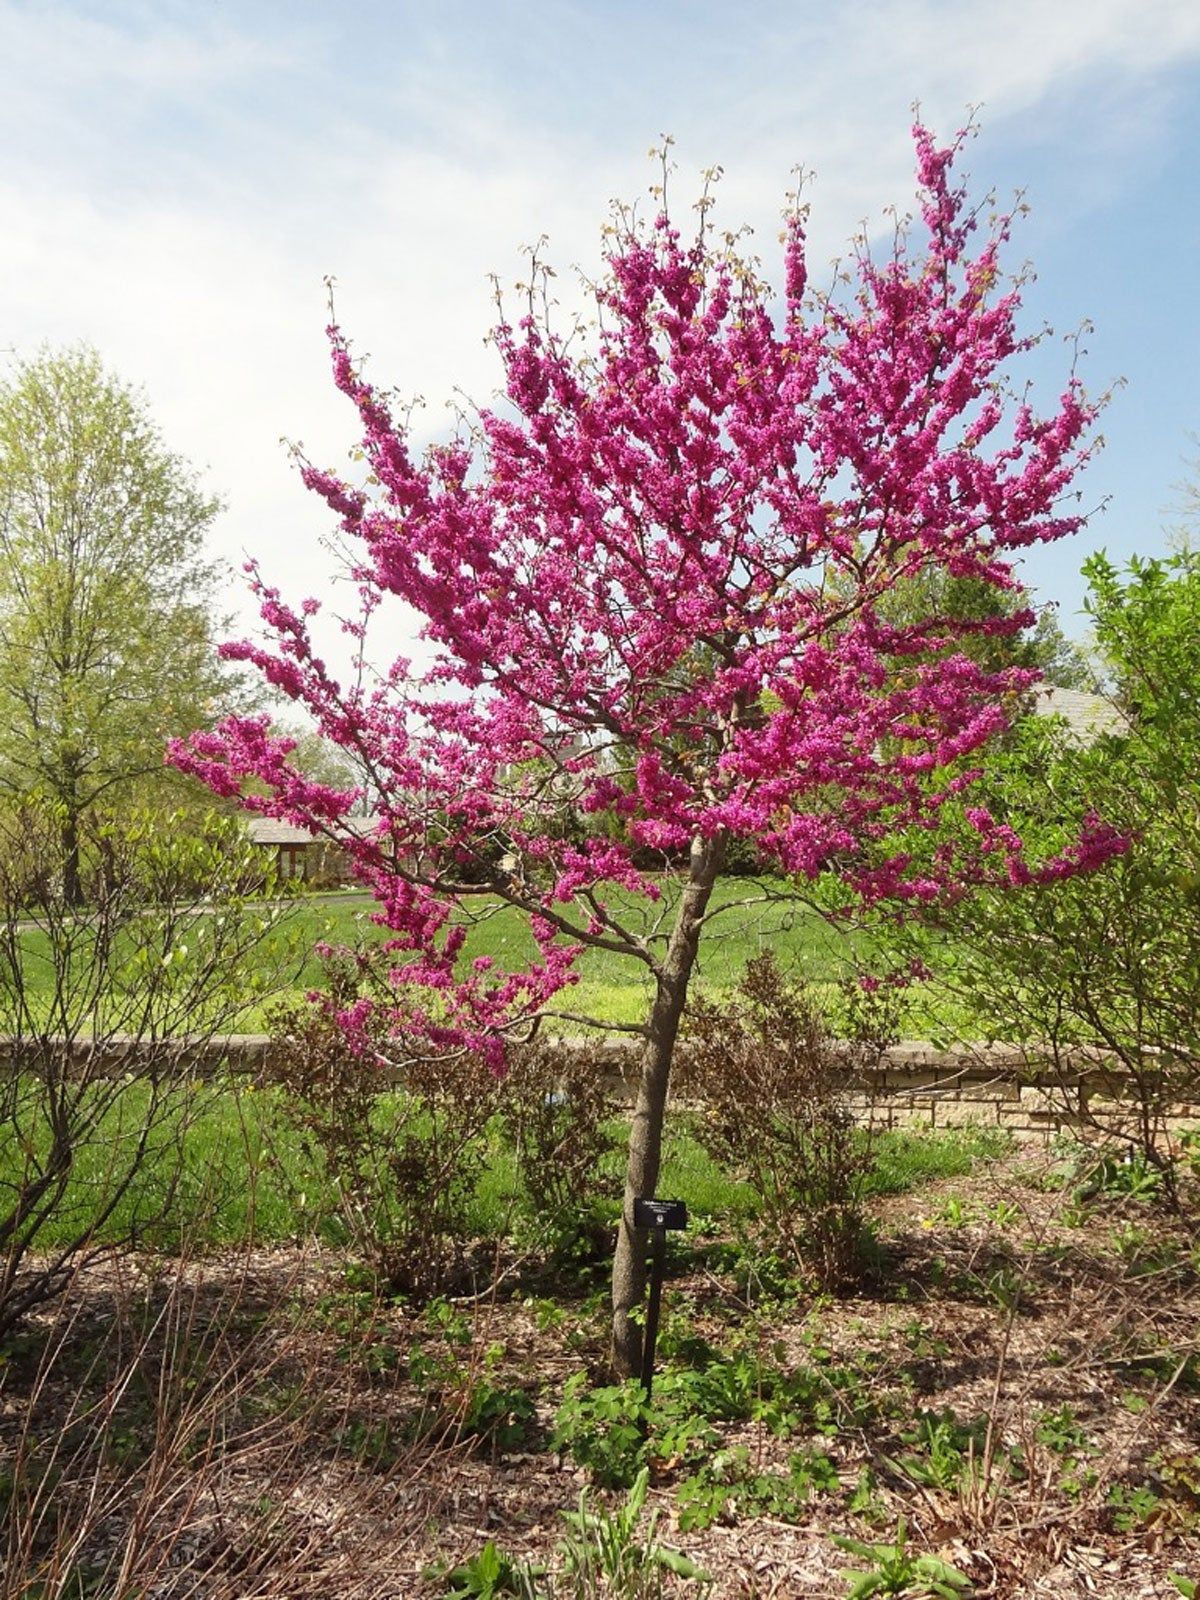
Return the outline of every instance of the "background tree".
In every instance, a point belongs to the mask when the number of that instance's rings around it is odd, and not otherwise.
[[[1080,1048],[1114,1074],[1120,1089],[1084,1104],[1074,1089],[1069,1102],[1106,1133],[1133,1141],[1174,1194],[1168,1119],[1170,1107],[1200,1094],[1200,646],[1200,555],[1186,548],[1166,560],[1134,559],[1123,573],[1100,553],[1085,564],[1098,657],[1121,725],[1087,742],[1055,719],[1024,717],[1002,759],[993,764],[978,796],[987,809],[960,817],[977,850],[988,850],[998,829],[1010,831],[1040,850],[1053,852],[1098,811],[1129,839],[1129,849],[1087,880],[1025,884],[1017,894],[985,889],[935,909],[936,987],[951,992],[976,1035],[1007,1040],[1058,1062],[1068,1083],[1074,1084]],[[922,930],[906,930],[906,955],[921,955]]]
[[[16,367],[0,389],[0,788],[17,797],[39,797],[59,816],[61,871],[65,894],[72,905],[82,898],[80,826],[99,807],[117,807],[168,782],[178,800],[179,778],[162,767],[166,737],[183,727],[208,725],[236,706],[230,673],[215,661],[212,630],[218,567],[203,556],[203,541],[220,505],[200,490],[191,468],[165,448],[140,395],[106,371],[94,350],[46,351]]]
[[[561,1005],[582,949],[600,949],[642,968],[652,986],[641,1051],[613,1288],[616,1366],[637,1370],[646,1243],[633,1224],[633,1199],[655,1193],[672,1057],[702,939],[728,907],[712,898],[732,840],[752,841],[761,863],[810,890],[831,878],[837,906],[886,900],[919,906],[960,891],[963,874],[1062,873],[1119,846],[1099,827],[1042,866],[1027,866],[1015,835],[980,864],[947,852],[923,862],[892,841],[957,798],[979,774],[973,763],[1036,674],[1010,664],[993,670],[962,647],[980,631],[951,615],[890,622],[885,602],[896,586],[933,571],[1012,593],[1014,553],[1078,529],[1080,514],[1062,509],[1094,412],[1073,376],[1048,419],[1007,398],[1003,370],[1029,343],[1017,333],[1018,288],[1000,283],[998,256],[1011,222],[1001,216],[971,254],[980,215],[950,181],[954,155],[916,129],[922,247],[902,227],[880,263],[859,243],[850,293],[809,294],[802,209],[787,215],[782,300],[709,229],[706,197],[695,237],[685,243],[664,210],[651,225],[618,212],[596,297],[598,329],[557,328],[544,276],[536,270],[525,315],[495,329],[507,396],[466,435],[414,459],[405,425],[355,367],[342,333],[331,328],[335,379],[360,413],[370,477],[364,488],[306,465],[303,478],[334,508],[354,549],[366,615],[394,594],[424,617],[429,668],[400,663],[342,689],[317,654],[309,620],[317,602],[294,609],[256,579],[271,642],[228,647],[306,709],[324,735],[356,752],[380,801],[377,837],[345,840],[393,935],[384,959],[393,997],[338,1006],[339,1022],[360,1048],[385,1055],[409,1048],[482,1052],[501,1070],[505,1043],[541,1015],[580,1019]],[[269,789],[247,805],[334,832],[356,796],[306,780],[262,719],[236,719],[176,750],[179,763],[231,797],[254,775]],[[465,949],[471,915],[490,915],[499,901],[525,913],[539,953],[522,971],[504,972]],[[622,836],[576,838],[560,825],[563,808],[620,819]],[[682,874],[652,874],[633,853],[647,849],[686,856]],[[1019,633],[1021,620],[1002,614],[983,624],[993,638]],[[633,781],[613,773],[616,752]]]
[[[920,625],[939,633],[945,621],[954,621],[963,650],[992,670],[1008,665],[1034,670],[1042,681],[1065,689],[1088,690],[1095,688],[1095,675],[1083,648],[1065,635],[1053,606],[1036,609],[1024,589],[998,590],[993,584],[974,578],[956,578],[937,570],[929,570],[896,586],[884,607],[889,620],[897,624]],[[1004,619],[1012,626],[997,632],[990,626],[998,619]]]

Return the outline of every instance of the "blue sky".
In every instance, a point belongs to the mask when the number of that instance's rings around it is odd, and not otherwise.
[[[171,446],[197,463],[229,504],[215,536],[219,553],[236,563],[249,550],[292,594],[320,592],[331,563],[320,542],[328,520],[298,486],[279,439],[299,440],[321,464],[344,464],[354,420],[327,380],[323,277],[337,276],[339,314],[380,381],[427,397],[421,425],[434,432],[454,389],[487,398],[497,375],[482,339],[492,316],[487,275],[519,276],[522,246],[546,233],[567,296],[573,262],[594,270],[607,202],[641,194],[654,177],[646,153],[664,131],[675,136],[675,199],[690,200],[703,167],[722,163],[721,220],[754,225],[756,247],[770,264],[782,198],[797,163],[812,171],[814,261],[832,259],[861,222],[885,230],[884,206],[911,204],[910,105],[948,136],[976,105],[981,130],[968,159],[975,189],[1023,190],[1033,211],[1019,231],[1009,264],[1034,263],[1027,325],[1056,328],[1029,363],[1042,391],[1056,386],[1069,360],[1060,336],[1091,320],[1083,376],[1097,392],[1124,378],[1102,424],[1109,445],[1084,484],[1088,503],[1110,502],[1081,539],[1037,554],[1028,575],[1079,632],[1079,561],[1098,544],[1117,556],[1160,551],[1200,425],[1200,5],[1194,0],[864,0],[860,3],[566,3],[562,0],[425,3],[210,0],[57,4],[0,0],[0,206],[0,346],[28,355],[42,342],[91,341],[121,375],[143,385]]]

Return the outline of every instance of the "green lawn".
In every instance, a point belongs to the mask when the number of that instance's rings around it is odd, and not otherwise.
[[[253,1242],[270,1245],[313,1236],[335,1245],[344,1239],[337,1194],[286,1114],[281,1090],[258,1090],[242,1079],[220,1084],[180,1085],[167,1114],[154,1124],[145,1161],[99,1237],[121,1239],[134,1234],[148,1245],[169,1251]],[[38,1237],[37,1246],[46,1250],[76,1235],[98,1209],[146,1120],[146,1086],[130,1081],[97,1134],[79,1149],[66,1196]],[[944,1133],[887,1133],[876,1136],[870,1193],[895,1193],[969,1170],[978,1160],[998,1153],[995,1132],[967,1130]],[[686,1113],[670,1117],[659,1191],[685,1200],[694,1215],[728,1223],[752,1215],[756,1204],[748,1186],[732,1181],[688,1133]],[[510,1231],[521,1188],[515,1158],[496,1124],[491,1130],[470,1207],[469,1228],[481,1237],[501,1237]],[[0,1123],[0,1218],[4,1214],[26,1166],[28,1130],[19,1138],[11,1126]],[[602,1169],[610,1181],[612,1217],[618,1215],[628,1123],[618,1116],[611,1125],[613,1148]],[[45,1148],[49,1139],[44,1127],[35,1142]]]
[[[748,960],[770,949],[784,966],[825,991],[871,955],[871,940],[861,932],[839,930],[804,905],[764,904],[725,911],[706,928],[695,981],[696,989],[718,995],[731,990]],[[651,994],[651,981],[643,963],[606,951],[586,949],[578,961],[579,982],[559,997],[560,1007],[608,1022],[633,1022],[645,1016]],[[498,901],[483,900],[472,905],[473,921],[461,958],[464,969],[477,957],[490,955],[505,972],[519,970],[536,957],[536,948],[523,915]],[[311,943],[350,944],[387,935],[369,920],[374,902],[367,895],[301,902],[296,914],[311,931]],[[608,896],[616,916],[640,933],[651,931],[652,921],[679,894],[678,880],[666,879],[660,907],[647,910],[645,903],[619,889]],[[754,884],[728,878],[719,883],[713,897],[713,910],[757,894]],[[305,973],[305,982],[320,983],[320,962],[315,958]]]
[[[728,878],[717,885],[711,908],[721,912],[705,929],[693,987],[719,999],[734,987],[748,960],[769,949],[786,970],[810,983],[819,997],[830,995],[838,981],[872,960],[875,945],[869,933],[835,927],[803,904],[737,904],[760,893],[753,883]],[[353,946],[386,938],[389,933],[372,920],[375,903],[365,891],[303,897],[277,909],[263,907],[264,930],[256,958],[222,974],[217,1001],[219,1031],[268,1032],[271,1010],[284,999],[295,999],[322,983],[321,944]],[[609,951],[586,949],[577,961],[578,981],[558,996],[557,1007],[605,1022],[630,1023],[646,1017],[652,983],[644,963]],[[471,923],[461,960],[464,971],[476,957],[490,956],[502,971],[521,971],[538,953],[523,915],[500,901],[482,897],[470,905]],[[54,992],[54,971],[44,933],[31,928],[23,933],[26,995],[34,1015],[50,1016]],[[654,907],[620,889],[608,897],[614,912],[629,928],[650,935],[655,917],[669,931],[680,881],[665,877],[663,901]],[[140,983],[140,963],[162,960],[144,929],[138,938],[128,933],[109,962],[112,988]],[[186,999],[189,968],[202,960],[207,913],[192,924],[196,935],[178,969],[177,988]],[[184,1006],[165,1024],[168,1033],[204,1026],[197,1009]],[[110,994],[101,1027],[124,1031],[121,996]],[[86,940],[81,940],[76,966],[79,996],[88,994]],[[913,1036],[926,1032],[930,1021],[914,1011],[905,1031]],[[4,996],[0,993],[0,1033],[14,1031]],[[72,1014],[78,1016],[82,998],[71,1003]]]

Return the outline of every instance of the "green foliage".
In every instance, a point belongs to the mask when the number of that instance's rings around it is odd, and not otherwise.
[[[1149,1484],[1120,1484],[1111,1485],[1107,1497],[1107,1505],[1110,1511],[1113,1527],[1117,1532],[1126,1533],[1137,1531],[1153,1520],[1162,1505],[1160,1497]]]
[[[910,1448],[906,1454],[888,1459],[888,1464],[910,1481],[923,1487],[944,1490],[956,1488],[982,1458],[986,1444],[987,1426],[985,1419],[976,1419],[964,1425],[949,1411],[938,1413],[919,1410],[912,1426],[901,1435]]]
[[[431,1571],[425,1574],[430,1579],[440,1578],[448,1584],[442,1600],[496,1600],[503,1596],[511,1596],[518,1600],[537,1600],[536,1578],[541,1570],[513,1560],[499,1550],[494,1541],[489,1540],[478,1554],[447,1572]]]
[[[569,1452],[578,1465],[588,1469],[596,1483],[605,1487],[629,1486],[646,1460],[649,1412],[642,1383],[631,1378],[615,1385],[590,1387],[586,1373],[576,1373],[567,1380],[550,1442],[552,1449]]]
[[[1194,1452],[1159,1450],[1150,1458],[1146,1479],[1121,1481],[1110,1485],[1106,1501],[1113,1528],[1120,1533],[1140,1532],[1152,1528],[1160,1537],[1171,1534],[1193,1534],[1200,1526],[1200,1456]]]
[[[766,1515],[785,1521],[799,1521],[803,1510],[814,1494],[836,1493],[840,1486],[837,1472],[830,1458],[822,1452],[809,1450],[795,1452],[790,1456],[787,1473],[751,1471],[748,1448],[740,1446],[720,1450],[680,1485],[677,1493],[680,1531],[703,1529],[720,1522]]]
[[[1014,617],[1029,606],[1029,595],[1022,591],[1003,591],[978,579],[948,576],[944,571],[927,569],[895,584],[880,607],[889,620],[901,626],[928,621],[932,635],[938,633],[938,622],[986,624]],[[991,673],[1012,666],[1037,669],[1049,683],[1072,689],[1089,689],[1094,678],[1084,653],[1064,635],[1052,606],[1039,611],[1033,626],[994,634],[983,630],[963,636],[959,647]]]
[[[940,1600],[958,1600],[973,1593],[969,1577],[949,1563],[929,1553],[914,1553],[908,1548],[906,1522],[900,1519],[894,1541],[890,1543],[870,1543],[835,1535],[833,1542],[839,1548],[869,1564],[865,1569],[850,1569],[843,1574],[848,1580],[847,1600],[866,1600],[872,1596],[936,1596]]]
[[[216,657],[212,609],[220,569],[202,558],[202,543],[220,504],[202,493],[189,466],[165,449],[141,395],[106,372],[94,351],[76,348],[20,362],[0,389],[0,792],[54,806],[61,817],[57,858],[71,903],[102,890],[104,859],[85,854],[78,834],[86,821],[116,816],[139,799],[195,792],[162,763],[166,739],[214,722],[223,712],[244,707],[245,696]]]
[[[407,1360],[408,1376],[419,1396],[422,1410],[415,1432],[423,1438],[475,1439],[493,1446],[501,1452],[516,1450],[527,1442],[535,1416],[534,1402],[526,1389],[496,1380],[496,1372],[506,1352],[503,1343],[493,1342],[478,1356],[470,1349],[463,1351],[451,1337],[439,1343],[414,1343]]]
[[[1043,1411],[1037,1419],[1035,1434],[1037,1441],[1060,1455],[1069,1456],[1085,1452],[1089,1449],[1088,1437],[1079,1420],[1073,1407],[1067,1403],[1057,1408]]]
[[[843,1425],[861,1426],[876,1410],[863,1371],[835,1363],[827,1351],[814,1351],[813,1362],[791,1362],[780,1347],[764,1352],[742,1341],[728,1349],[699,1352],[696,1366],[670,1366],[656,1377],[651,1405],[647,1406],[639,1381],[591,1387],[585,1373],[574,1374],[566,1383],[551,1446],[567,1452],[603,1486],[627,1486],[641,1466],[651,1461],[680,1470],[706,1462],[719,1441],[712,1424],[754,1422],[780,1438],[815,1429],[831,1433]]]
[[[712,1581],[706,1572],[683,1553],[657,1540],[658,1509],[643,1520],[650,1470],[644,1465],[634,1478],[624,1505],[610,1511],[592,1506],[585,1490],[575,1511],[562,1513],[569,1530],[560,1543],[566,1573],[586,1595],[599,1591],[618,1600],[658,1600],[663,1592],[663,1573],[706,1587]]]
[[[872,1165],[864,1184],[865,1193],[872,1196],[907,1193],[926,1183],[971,1173],[982,1162],[998,1159],[1012,1149],[1012,1141],[1003,1130],[984,1128],[965,1128],[925,1133],[895,1130],[879,1132],[871,1139]]]
[[[1163,1199],[1178,1203],[1176,1163],[1167,1138],[1167,1111],[1173,1101],[1191,1099],[1200,1077],[1200,835],[1200,554],[1187,550],[1165,560],[1136,560],[1120,572],[1101,554],[1088,561],[1089,606],[1116,716],[1115,728],[1087,740],[1047,717],[1026,716],[976,793],[998,824],[1010,826],[1036,858],[1070,850],[1097,817],[1128,840],[1128,849],[1101,869],[1019,888],[984,889],[936,910],[936,946],[924,950],[945,1006],[947,995],[966,1012],[970,1026],[1018,1044],[1033,1040],[1069,1085],[1073,1051],[1082,1046],[1102,1059],[1080,1108],[1096,1127],[1137,1148],[1144,1166],[1161,1174]],[[964,823],[951,842],[965,859],[988,865],[979,840]],[[905,955],[920,954],[925,935],[910,927],[896,935]],[[917,850],[950,847],[947,836],[912,842]]]
[[[1164,1180],[1162,1168],[1150,1162],[1144,1151],[1132,1148],[1122,1156],[1109,1151],[1098,1153],[1085,1145],[1078,1151],[1074,1197],[1076,1203],[1127,1198],[1137,1201],[1153,1201],[1161,1195]]]

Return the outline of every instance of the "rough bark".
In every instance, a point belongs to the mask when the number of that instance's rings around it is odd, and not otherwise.
[[[696,839],[692,848],[689,875],[658,976],[641,1059],[640,1082],[631,1122],[623,1206],[613,1270],[612,1362],[616,1373],[628,1377],[641,1371],[642,1327],[633,1315],[643,1302],[646,1282],[646,1233],[633,1224],[633,1200],[654,1197],[661,1160],[662,1137],[672,1061],[700,937],[702,919],[721,867],[722,841]]]

